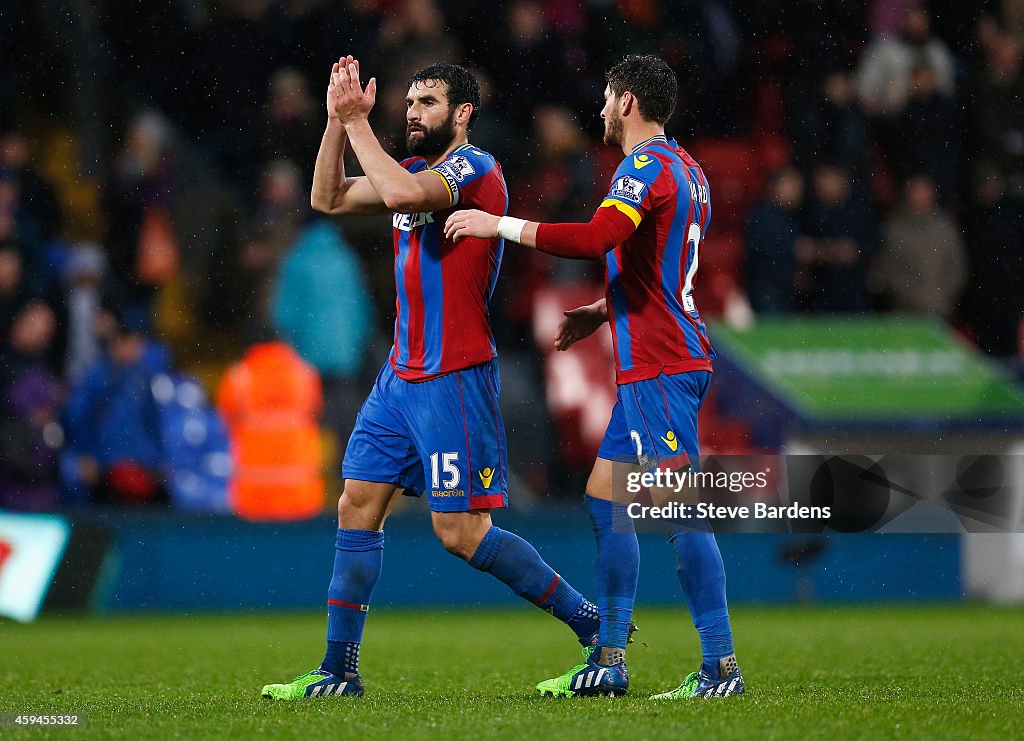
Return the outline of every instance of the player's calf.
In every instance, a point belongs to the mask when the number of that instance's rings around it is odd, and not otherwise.
[[[600,622],[597,607],[578,592],[546,563],[533,546],[515,534],[491,525],[489,514],[476,512],[460,513],[443,513],[433,512],[432,516],[435,530],[448,550],[465,559],[473,568],[490,574],[511,588],[516,594],[548,612],[566,624],[576,635],[581,644],[586,645],[599,627]]]

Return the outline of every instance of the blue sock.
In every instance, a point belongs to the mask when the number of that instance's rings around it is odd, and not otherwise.
[[[549,566],[543,560],[533,546],[515,534],[492,526],[481,541],[469,562],[475,569],[489,573],[507,585],[519,596],[537,605],[568,625],[582,642],[588,640],[598,629],[599,619],[597,609]]]
[[[669,539],[675,550],[677,561],[677,574],[696,629],[700,637],[702,649],[702,669],[714,679],[720,678],[719,660],[734,653],[733,641],[726,599],[726,580],[724,566],[714,533],[709,530],[697,530],[689,529],[672,533]]]
[[[599,646],[625,649],[633,611],[639,572],[639,552],[638,543],[632,520],[626,513],[625,505],[585,495],[585,500],[593,525],[597,545],[596,570],[597,599],[601,621],[599,639]]]
[[[320,668],[341,677],[358,673],[359,648],[372,594],[380,576],[383,552],[383,533],[378,531],[339,529],[337,535],[334,570],[328,593],[327,652]]]

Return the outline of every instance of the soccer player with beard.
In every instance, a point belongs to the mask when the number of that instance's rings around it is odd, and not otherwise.
[[[444,232],[454,240],[502,237],[553,255],[579,259],[605,259],[607,297],[595,304],[568,311],[555,339],[556,349],[564,350],[609,321],[615,350],[618,390],[617,401],[588,483],[585,498],[597,540],[597,594],[601,623],[596,649],[584,649],[587,662],[537,686],[544,695],[620,694],[628,687],[625,652],[639,569],[638,542],[622,496],[613,497],[613,462],[679,471],[698,466],[697,416],[708,389],[714,353],[692,295],[700,244],[711,218],[708,184],[698,163],[673,140],[666,139],[664,126],[675,108],[678,85],[674,73],[664,61],[651,55],[629,55],[608,72],[602,112],[605,144],[622,148],[625,157],[614,176],[610,190],[589,224],[540,224],[477,210],[461,210],[450,215]],[[706,522],[669,524],[680,582],[702,645],[702,667],[685,678],[678,688],[652,697],[655,701],[743,694],[744,682],[735,657],[726,599],[724,566],[714,535]]]
[[[394,346],[360,412],[345,453],[333,576],[328,589],[327,651],[320,667],[287,683],[264,686],[262,697],[280,700],[364,694],[358,663],[360,642],[372,594],[381,572],[384,523],[398,494],[427,495],[434,531],[448,551],[507,584],[514,591],[566,623],[584,646],[597,640],[598,609],[549,567],[528,542],[491,524],[490,510],[507,505],[507,456],[503,425],[498,406],[499,377],[487,306],[502,262],[502,238],[464,239],[457,246],[442,233],[441,224],[454,209],[473,207],[504,214],[509,198],[498,162],[468,142],[468,132],[480,109],[479,84],[465,68],[449,64],[435,64],[413,75],[407,95],[407,144],[411,157],[398,163],[383,150],[366,119],[375,102],[376,79],[361,87],[358,60],[345,56],[333,68],[327,94],[328,122],[316,163],[311,201],[314,209],[329,214],[392,213],[397,295]],[[346,177],[343,152],[350,144],[366,176]]]

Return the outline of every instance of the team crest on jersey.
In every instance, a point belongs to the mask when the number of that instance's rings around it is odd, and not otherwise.
[[[637,204],[641,204],[647,185],[642,181],[628,175],[623,175],[616,180],[613,185],[609,195],[618,198]]]

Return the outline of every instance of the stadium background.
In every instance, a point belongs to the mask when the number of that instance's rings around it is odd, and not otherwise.
[[[470,138],[500,159],[510,188],[510,214],[552,222],[588,219],[621,155],[600,143],[599,106],[605,68],[627,52],[654,52],[670,60],[681,80],[682,98],[667,130],[703,164],[711,186],[714,214],[697,279],[698,305],[722,340],[723,362],[701,420],[703,450],[722,454],[825,450],[1012,451],[1024,422],[1020,383],[1024,284],[1024,77],[1021,72],[1022,3],[889,0],[847,2],[598,0],[533,2],[184,0],[168,3],[43,0],[5,5],[0,13],[0,530],[0,600],[14,545],[38,555],[40,592],[16,597],[72,618],[43,620],[40,633],[16,633],[12,679],[24,678],[32,656],[81,626],[103,647],[122,629],[145,652],[153,635],[188,635],[186,623],[152,621],[134,610],[202,612],[318,608],[328,579],[340,453],[359,404],[390,347],[394,284],[387,218],[317,219],[308,206],[308,187],[324,121],[323,92],[331,61],[352,52],[381,84],[371,122],[392,153],[402,154],[404,95],[410,73],[437,59],[461,62],[477,73],[484,90],[483,113]],[[509,245],[492,305],[512,469],[512,508],[500,521],[526,534],[571,580],[592,584],[592,537],[577,504],[612,401],[610,342],[594,339],[556,357],[548,348],[561,310],[601,296],[599,265],[550,259]],[[722,537],[733,603],[958,603],[964,596],[1021,599],[1020,557],[1009,537],[969,547],[967,537],[933,534],[812,538],[735,534]],[[875,377],[822,381],[817,408],[793,403],[748,352],[839,343],[836,327],[859,327],[867,342],[921,342],[921,348],[964,354],[963,368],[1001,390],[950,410],[948,399],[975,395],[962,372],[917,406],[898,384],[873,419],[830,418],[827,405],[872,398]],[[386,571],[374,603],[384,606],[440,606],[470,636],[471,607],[512,605],[514,598],[444,554],[432,536],[422,506],[409,503],[389,527]],[[1019,634],[1020,612],[935,612],[923,607],[875,622],[857,609],[819,614],[808,607],[793,613],[739,612],[738,631],[764,626],[750,648],[786,645],[790,631],[919,633],[907,651],[933,652],[939,624],[979,626],[963,651],[990,651],[989,635]],[[643,536],[642,603],[678,604],[674,567],[659,537]],[[228,482],[270,466],[279,505],[248,510]],[[242,443],[244,420],[265,404],[292,415],[276,439]],[[303,625],[289,656],[309,656],[323,627],[318,617],[280,619]],[[651,639],[677,633],[680,614],[651,612]],[[200,625],[193,652],[216,654],[216,622]],[[91,621],[83,611],[130,611],[126,622]],[[257,618],[239,615],[239,635],[262,640]],[[416,624],[400,612],[380,617],[390,633]],[[279,655],[266,653],[255,665],[280,672]],[[496,631],[529,617],[491,616]],[[906,40],[907,14],[915,16],[919,37]],[[249,675],[226,691],[248,692]]]

